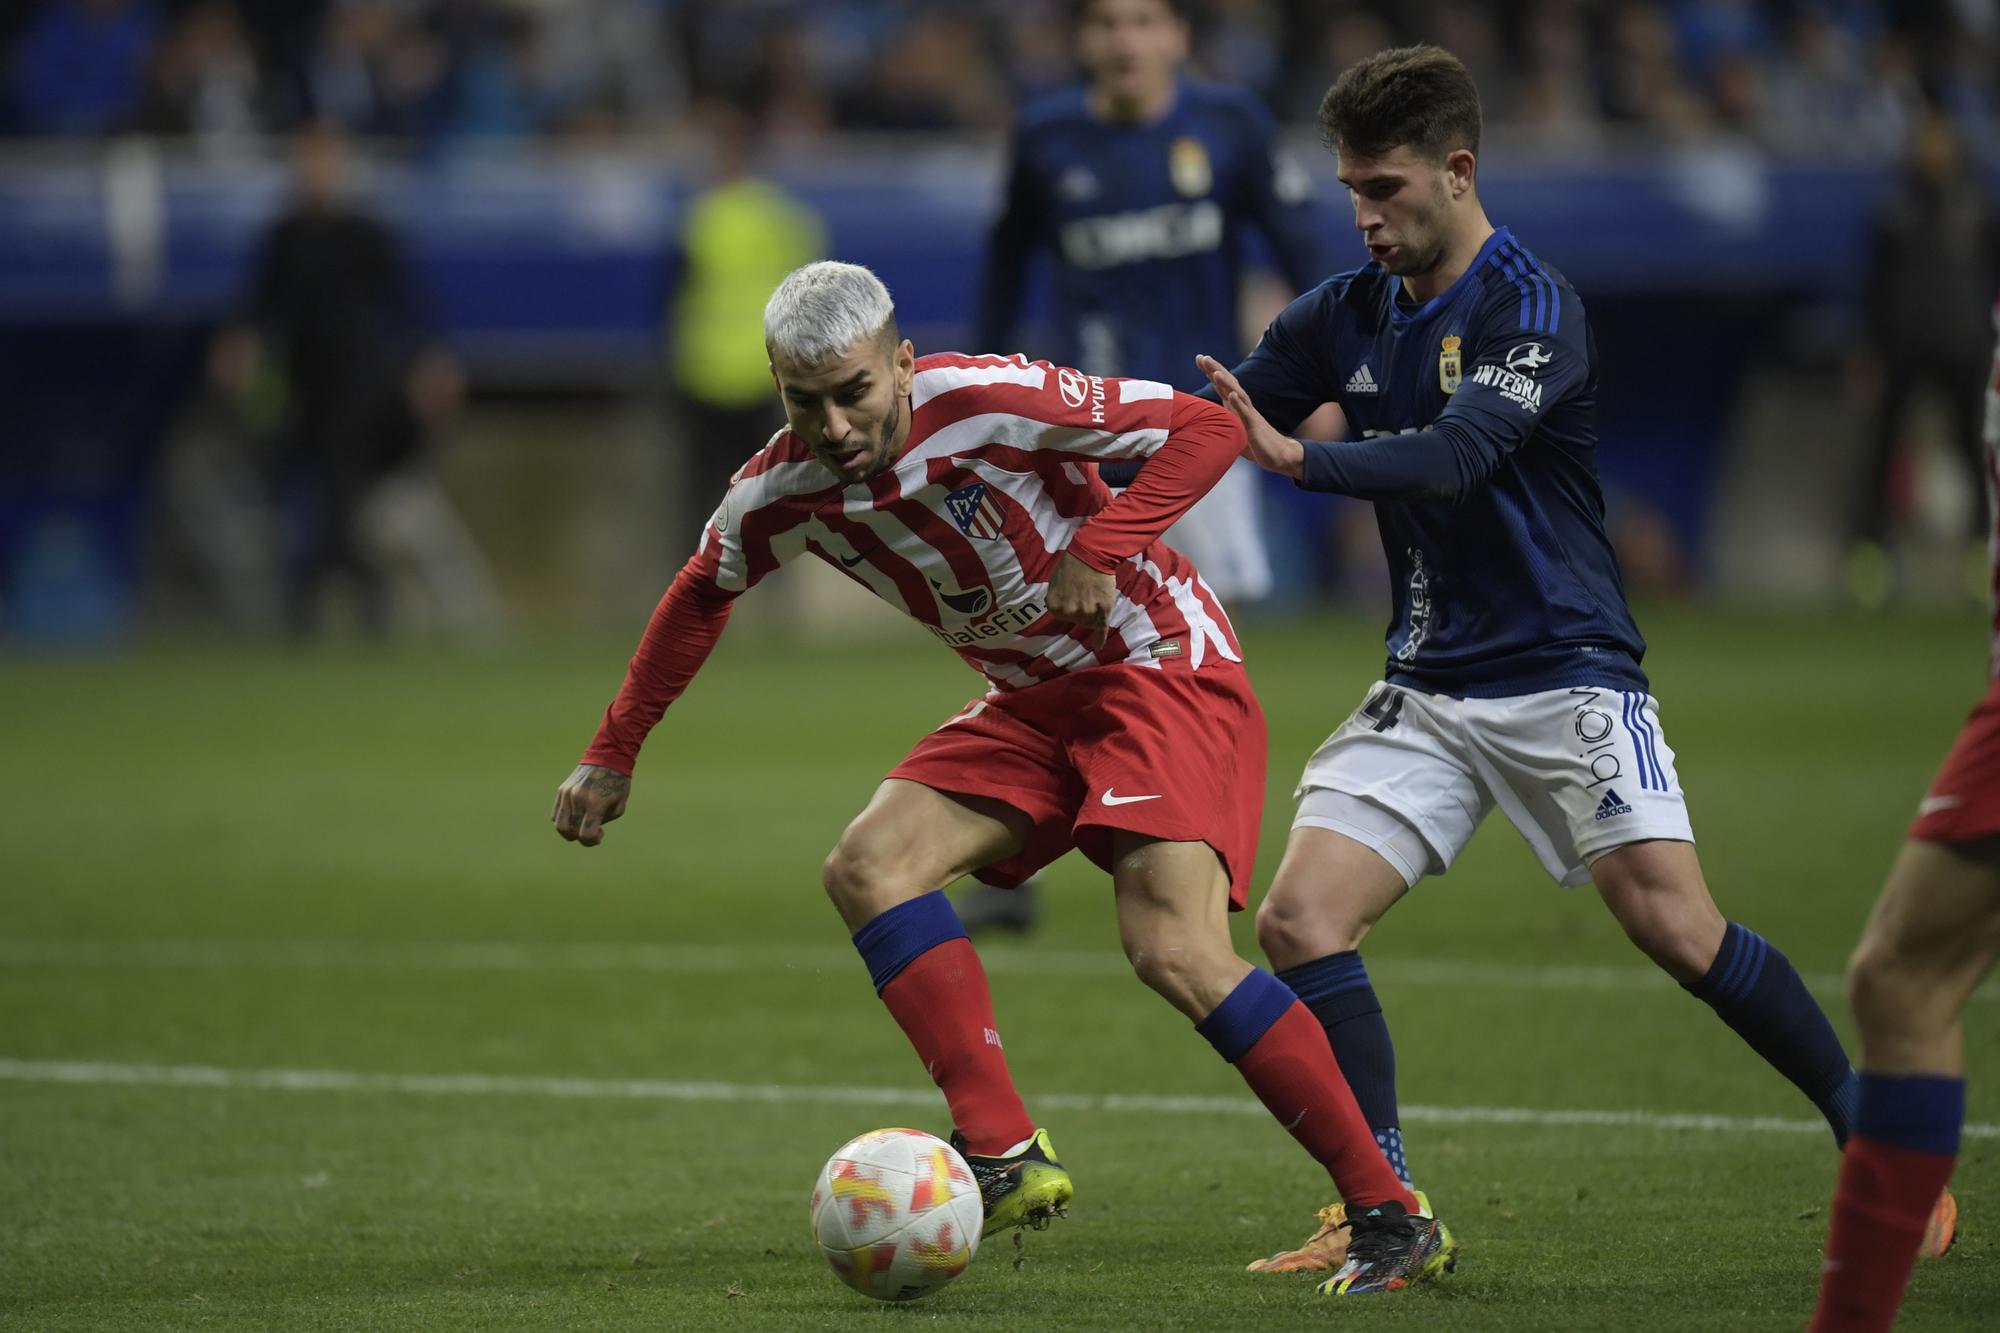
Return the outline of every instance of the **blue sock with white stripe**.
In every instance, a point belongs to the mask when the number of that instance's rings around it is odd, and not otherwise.
[[[1280,971],[1277,975],[1305,1003],[1326,1031],[1337,1061],[1386,1160],[1406,1187],[1412,1183],[1399,1122],[1393,1044],[1380,1004],[1358,952],[1349,949]]]
[[[1857,1076],[1824,1013],[1784,954],[1753,931],[1730,921],[1716,959],[1706,976],[1684,988],[1711,1006],[1721,1019],[1762,1057],[1806,1094],[1826,1117],[1838,1144],[1844,1144],[1854,1125],[1858,1092]]]

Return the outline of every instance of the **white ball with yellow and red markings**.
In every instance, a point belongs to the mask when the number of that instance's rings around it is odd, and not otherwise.
[[[810,1215],[814,1238],[832,1269],[857,1292],[886,1301],[909,1301],[932,1292],[962,1273],[977,1251],[984,1219],[979,1186],[962,1156],[944,1141],[916,1129],[888,1128],[861,1135],[839,1148],[822,1170],[813,1190]]]

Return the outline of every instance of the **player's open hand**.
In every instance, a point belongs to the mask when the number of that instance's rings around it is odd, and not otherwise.
[[[1239,418],[1245,428],[1247,440],[1243,455],[1265,469],[1297,480],[1303,477],[1304,449],[1298,441],[1280,433],[1263,418],[1232,373],[1214,358],[1203,354],[1196,357],[1197,365],[1208,377],[1221,403]]]
[[[1113,574],[1097,571],[1067,551],[1060,556],[1048,585],[1047,604],[1049,612],[1058,619],[1086,629],[1094,646],[1102,644],[1107,634],[1108,617],[1117,596]]]
[[[620,817],[625,811],[631,784],[631,777],[606,767],[581,763],[560,787],[551,814],[556,830],[564,839],[592,848],[603,841],[604,825]]]

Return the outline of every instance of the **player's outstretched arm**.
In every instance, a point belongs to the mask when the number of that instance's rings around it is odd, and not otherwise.
[[[559,789],[551,814],[557,833],[566,840],[592,848],[602,842],[604,825],[621,817],[625,811],[631,786],[630,776],[608,767],[586,763],[579,765]]]
[[[1244,426],[1246,437],[1244,455],[1266,470],[1298,480],[1303,477],[1305,452],[1302,443],[1278,431],[1263,417],[1233,374],[1212,356],[1199,355],[1196,364],[1208,377],[1221,404],[1233,413]]]

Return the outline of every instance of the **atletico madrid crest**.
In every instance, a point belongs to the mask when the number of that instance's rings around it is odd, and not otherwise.
[[[950,493],[945,498],[945,507],[954,524],[968,537],[985,540],[1000,537],[1004,526],[1004,512],[985,482],[973,482]]]
[[[1442,391],[1448,395],[1454,393],[1462,379],[1461,336],[1452,335],[1442,338],[1439,362],[1439,380]]]

